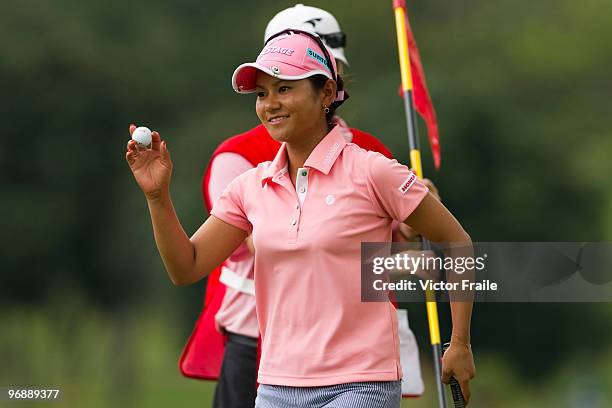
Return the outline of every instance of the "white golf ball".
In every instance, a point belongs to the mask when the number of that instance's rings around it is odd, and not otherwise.
[[[146,127],[137,127],[132,134],[132,139],[136,141],[139,145],[146,147],[150,145],[152,141],[151,130]]]

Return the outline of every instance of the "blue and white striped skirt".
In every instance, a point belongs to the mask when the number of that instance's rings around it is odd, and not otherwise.
[[[401,381],[380,381],[376,382],[356,382],[331,386],[313,387],[296,387],[261,384],[258,389],[255,408],[375,408],[399,408],[401,399]]]

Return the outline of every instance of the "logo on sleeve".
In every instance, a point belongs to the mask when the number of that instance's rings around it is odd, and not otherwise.
[[[415,182],[417,178],[415,174],[411,173],[410,175],[398,189],[402,194],[406,194],[406,193],[414,183]]]

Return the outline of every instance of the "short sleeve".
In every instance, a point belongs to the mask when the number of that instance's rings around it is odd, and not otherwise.
[[[395,220],[402,222],[415,210],[428,193],[428,189],[408,167],[399,163],[394,159],[389,159],[381,154],[373,152],[368,152],[367,161],[368,165],[366,166],[368,191],[375,206],[380,216],[385,217],[389,217]]]
[[[251,172],[247,172],[236,178],[230,183],[218,199],[214,203],[210,214],[231,225],[243,230],[250,234],[252,233],[252,226],[247,217],[244,205],[244,185],[245,175]]]

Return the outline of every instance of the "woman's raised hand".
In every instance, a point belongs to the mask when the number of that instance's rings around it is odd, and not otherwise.
[[[173,165],[166,144],[161,138],[157,131],[152,131],[152,137],[151,148],[146,148],[139,145],[136,141],[132,140],[128,141],[127,146],[126,159],[135,178],[140,188],[148,199],[155,199],[169,192],[169,187]],[[130,136],[137,127],[133,124],[129,126]]]

